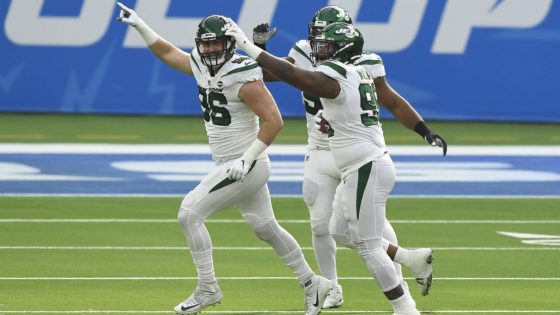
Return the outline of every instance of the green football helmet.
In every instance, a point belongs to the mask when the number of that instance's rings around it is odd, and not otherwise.
[[[198,52],[201,58],[203,64],[212,69],[215,69],[221,66],[226,62],[234,55],[235,47],[235,39],[231,36],[226,35],[225,33],[228,27],[227,17],[219,15],[212,15],[205,18],[199,23],[197,33],[195,40]],[[212,48],[210,50],[209,46],[214,46],[220,49]]]
[[[312,49],[311,56],[313,63],[315,66],[327,60],[338,60],[344,63],[352,62],[355,58],[360,56],[363,50],[364,40],[362,35],[353,25],[345,23],[337,22],[326,26],[321,34],[316,36],[312,43]]]
[[[352,24],[352,20],[350,17],[349,13],[340,7],[335,5],[329,5],[317,11],[311,21],[308,25],[308,38],[311,43],[315,37],[315,36],[319,35],[326,26],[336,22],[340,22]]]

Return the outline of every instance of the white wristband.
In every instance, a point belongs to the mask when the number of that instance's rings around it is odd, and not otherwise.
[[[140,20],[135,27],[146,43],[148,47],[149,46],[153,45],[157,40],[160,36],[148,26],[144,21]]]
[[[244,47],[241,47],[247,54],[249,56],[256,60],[258,57],[263,51],[262,49],[252,43],[248,41],[244,41],[240,46],[242,45]]]
[[[267,144],[266,144],[261,140],[257,138],[245,152],[242,157],[242,158],[245,162],[249,164],[253,162],[261,153],[265,151],[268,146]]]

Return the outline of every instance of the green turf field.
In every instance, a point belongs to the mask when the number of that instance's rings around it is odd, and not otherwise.
[[[71,143],[78,142],[113,143],[208,143],[202,119],[198,117],[110,116],[72,115],[5,114],[0,112],[0,142],[50,143],[57,142]],[[560,145],[560,124],[529,124],[458,122],[429,122],[432,129],[443,135],[450,145]],[[405,128],[396,121],[384,120],[383,127],[387,144],[392,145],[401,145],[406,144],[423,145],[423,140],[415,133]],[[303,144],[307,142],[305,119],[285,119],[285,127],[277,138],[276,143]]]
[[[1,197],[0,205],[0,314],[32,312],[71,313],[160,313],[169,312],[174,305],[187,296],[195,285],[196,274],[181,231],[175,219],[180,198],[41,198]],[[534,199],[469,199],[403,199],[390,200],[388,215],[398,233],[401,244],[408,247],[430,246],[435,249],[435,278],[432,292],[426,297],[420,296],[415,283],[406,272],[409,285],[420,309],[426,314],[480,314],[493,313],[508,314],[560,313],[560,247],[521,244],[521,240],[501,235],[496,231],[558,235],[560,226],[558,200]],[[303,294],[292,274],[263,242],[257,240],[235,210],[229,209],[216,215],[207,223],[215,248],[215,265],[224,295],[223,303],[209,309],[208,313],[225,314],[301,314],[303,307]],[[384,299],[354,251],[340,249],[338,253],[338,268],[345,294],[345,304],[340,309],[324,311],[324,314],[362,314],[389,313],[390,305]],[[279,220],[299,241],[313,268],[317,269],[311,249],[310,234],[305,206],[301,199],[274,198],[274,206]]]
[[[110,198],[14,197],[0,196],[0,314],[129,314],[172,313],[171,308],[192,292],[196,282],[196,275],[184,238],[175,218],[180,198]],[[402,245],[408,247],[433,247],[435,251],[435,278],[432,292],[426,297],[420,297],[415,282],[405,273],[419,308],[425,314],[560,314],[560,245],[523,244],[520,239],[501,235],[496,232],[560,235],[560,199],[461,199],[395,198],[389,200],[388,217],[393,223]],[[207,225],[213,238],[216,270],[225,296],[221,305],[208,309],[208,314],[303,314],[303,294],[292,274],[265,244],[255,238],[236,211],[229,209],[211,218]],[[207,143],[201,118],[163,117],[42,115],[0,114],[0,143]],[[450,145],[560,145],[560,125],[432,122],[432,128],[444,135]],[[390,306],[369,276],[364,265],[353,251],[341,249],[338,254],[338,268],[345,294],[345,304],[341,309],[323,311],[324,314],[389,314]],[[277,216],[304,248],[304,252],[314,270],[318,271],[311,247],[307,210],[301,199],[273,198]],[[388,145],[410,144],[425,145],[418,136],[393,121],[383,123]],[[304,120],[288,119],[277,143],[306,143]]]

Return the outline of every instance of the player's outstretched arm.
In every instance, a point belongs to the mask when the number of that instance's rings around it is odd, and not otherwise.
[[[412,106],[406,99],[399,94],[390,86],[385,77],[378,77],[374,81],[379,103],[386,108],[406,127],[417,132],[419,134],[431,145],[441,147],[445,156],[447,152],[447,143],[440,135],[431,131],[431,130]]]
[[[127,7],[119,1],[117,4],[121,9],[118,20],[135,28],[142,37],[153,54],[160,58],[165,63],[171,67],[189,75],[193,75],[190,63],[190,56],[191,55],[176,47],[161,37],[142,20],[135,11]]]
[[[337,81],[320,72],[312,71],[307,71],[294,66],[290,62],[274,56],[264,51],[249,41],[247,37],[235,22],[230,19],[229,22],[230,24],[226,34],[234,37],[239,48],[243,50],[258,62],[261,67],[279,79],[303,91],[314,95],[320,97],[332,99],[337,97],[340,92],[340,86]]]

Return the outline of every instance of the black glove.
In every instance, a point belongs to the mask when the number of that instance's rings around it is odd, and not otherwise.
[[[427,142],[433,146],[437,146],[443,149],[443,156],[446,156],[447,150],[447,144],[445,140],[439,134],[435,133],[433,133],[424,121],[419,121],[416,125],[414,130],[424,138]]]
[[[253,40],[254,44],[264,50],[266,50],[266,43],[276,34],[277,30],[277,28],[270,29],[268,23],[264,23],[257,25],[253,30]]]

